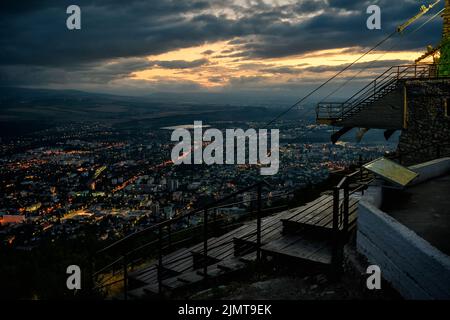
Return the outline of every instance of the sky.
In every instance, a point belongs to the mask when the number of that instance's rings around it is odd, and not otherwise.
[[[432,0],[373,0],[369,1],[347,0],[129,0],[57,0],[2,0],[0,6],[0,85],[60,89],[73,89],[131,95],[145,95],[157,92],[166,93],[250,93],[256,95],[269,92],[275,95],[300,95],[335,73],[389,34],[399,25],[417,13],[421,5]],[[397,36],[363,59],[331,85],[330,90],[357,74],[357,79],[342,89],[342,94],[349,92],[358,84],[373,78],[389,66],[410,63],[424,52],[427,45],[440,43],[442,20],[437,18],[413,34]],[[81,9],[81,30],[68,30],[66,26],[66,7],[76,3]],[[381,9],[381,30],[370,30],[366,28],[367,6],[377,4]],[[408,29],[412,31],[441,9],[444,1],[424,18]]]

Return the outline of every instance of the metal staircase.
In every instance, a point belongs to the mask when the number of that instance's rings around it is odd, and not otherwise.
[[[392,92],[398,89],[399,85],[406,80],[437,78],[438,70],[438,66],[434,64],[417,64],[413,65],[395,66],[390,68],[385,72],[356,93],[345,102],[322,102],[317,105],[316,112],[316,121],[320,124],[338,125],[343,121],[349,119],[374,103],[378,101]]]

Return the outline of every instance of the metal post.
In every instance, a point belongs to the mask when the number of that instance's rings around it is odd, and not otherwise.
[[[338,230],[338,226],[339,206],[339,195],[340,191],[338,187],[334,187],[333,194],[333,232],[336,236]]]
[[[334,272],[339,273],[341,265],[340,245],[339,232],[338,218],[339,212],[339,196],[340,191],[338,187],[335,187],[333,191],[333,235],[332,258],[334,268]]]
[[[162,256],[162,227],[160,224],[158,231],[158,264],[157,268],[158,284],[158,293],[161,294],[162,290],[162,269],[163,265]]]
[[[349,215],[349,178],[346,178],[346,181],[344,185],[344,215],[343,228],[345,236],[346,236],[348,231]]]
[[[94,291],[95,283],[96,282],[94,278],[95,266],[94,257],[93,259],[93,255],[92,251],[89,255],[89,269],[90,267],[89,274],[88,285],[89,291],[89,295],[92,296],[94,295]]]
[[[261,196],[262,192],[262,188],[261,184],[258,184],[257,191],[257,239],[257,260],[261,260],[261,213],[262,201]]]
[[[168,228],[168,243],[169,241],[168,245],[169,251],[171,250],[172,242],[171,230],[172,228],[170,223],[167,228]]]
[[[217,221],[217,208],[214,208],[213,211],[213,229],[214,237],[217,233],[217,228],[218,230]]]
[[[361,182],[363,179],[363,169],[362,164],[363,166],[362,156],[363,155],[359,154],[359,162],[360,176]]]
[[[203,230],[204,236],[203,234],[204,242],[203,246],[204,256],[204,262],[203,269],[204,276],[205,280],[207,277],[207,273],[208,261],[207,257],[208,251],[207,245],[208,235],[207,224],[208,226],[208,209],[205,209],[204,212],[204,222],[203,220],[204,226]]]
[[[128,296],[127,291],[128,283],[128,272],[127,267],[128,269],[127,260],[127,256],[125,253],[123,256],[123,271],[124,275],[123,282],[124,290],[124,300],[127,300]]]

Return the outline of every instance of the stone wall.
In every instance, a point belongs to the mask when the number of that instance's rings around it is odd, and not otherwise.
[[[450,0],[446,0],[445,9],[443,16],[443,36],[441,44],[439,64],[440,64],[439,75],[443,77],[450,76]]]
[[[431,80],[409,81],[405,83],[407,91],[408,117],[408,124],[407,128],[402,130],[397,150],[402,164],[409,165],[419,163],[446,156],[450,156],[450,117],[445,115],[445,99],[450,110],[450,79],[446,80]]]

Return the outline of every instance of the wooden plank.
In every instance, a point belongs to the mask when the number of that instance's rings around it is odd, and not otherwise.
[[[193,271],[191,272],[185,273],[177,277],[177,281],[178,280],[182,282],[191,284],[194,283],[205,280],[203,279],[205,278],[201,275],[199,275],[197,271]]]
[[[277,215],[275,221],[275,219],[268,221],[262,222],[261,229],[261,238],[262,242],[267,242],[280,237],[281,236],[282,226],[280,219],[282,219],[283,215]],[[254,230],[253,234],[250,236],[246,235],[245,239],[242,237],[245,240],[253,241],[256,242],[256,230]]]
[[[317,210],[321,208],[329,202],[332,201],[332,196],[326,195],[324,195],[300,208],[303,208],[297,212],[293,215],[289,217],[287,217],[288,220],[292,220],[296,221],[308,219],[317,214]]]
[[[333,214],[333,210],[332,206],[325,209],[319,214],[315,216],[307,221],[302,222],[298,221],[299,224],[303,226],[310,225],[332,229]],[[358,200],[351,198],[349,202],[349,223],[354,221],[356,218],[356,216],[351,214],[356,212],[357,208]]]
[[[355,219],[356,217],[350,213],[354,212],[353,213],[357,211],[358,201],[357,201],[354,199],[349,201],[349,222],[349,224],[351,220],[350,219]],[[322,221],[321,225],[325,227],[332,228],[332,223],[333,215],[331,211],[331,215],[323,221]]]
[[[277,222],[277,224],[272,226],[268,226],[265,230],[262,226],[261,237],[261,241],[262,243],[266,243],[274,240],[281,237],[283,235],[281,234],[282,228],[282,224],[281,222]],[[248,237],[241,237],[242,240],[251,242],[256,243],[256,237],[257,239],[256,233]]]
[[[319,260],[325,255],[320,252],[321,248],[306,242],[303,238],[300,248],[291,247],[295,239],[283,238],[282,230],[283,226],[280,219],[287,218],[296,218],[302,221],[310,221],[314,223],[324,224],[332,218],[329,211],[319,213],[315,210],[326,204],[332,200],[332,196],[328,195],[323,195],[312,202],[298,208],[283,211],[262,219],[262,226],[261,235],[263,244],[268,243],[272,245],[278,241],[278,245],[280,249],[288,247],[291,254],[298,254],[304,257],[308,254],[314,259]],[[256,219],[219,237],[208,239],[208,256],[218,259],[233,261],[234,257],[233,243],[230,240],[235,237],[252,242],[256,244]],[[191,251],[200,252],[203,250],[203,241],[189,248],[183,248],[178,250],[163,257],[163,263],[164,267],[169,268],[175,271],[182,273],[193,269],[193,264]],[[140,281],[147,282],[157,282],[157,272],[156,267],[152,266],[142,271],[135,278]],[[349,222],[355,221],[356,217],[356,213],[350,215]],[[236,262],[230,262],[233,264],[240,265]]]
[[[143,269],[138,272],[131,272],[130,271],[129,276],[137,279],[144,277],[157,269],[156,268],[153,264],[152,266],[148,267],[147,267]]]
[[[306,216],[302,216],[301,219],[297,219],[297,222],[313,224],[315,220],[316,221],[320,220],[325,215],[331,211],[332,213],[333,205],[333,197],[329,196],[326,202],[322,202],[321,206],[320,207],[316,207],[315,212]]]
[[[251,263],[256,261],[257,259],[257,251],[250,253],[241,257],[239,257],[239,260],[245,263]]]
[[[217,264],[218,268],[220,268],[226,271],[235,271],[241,269],[246,266],[246,263],[242,261],[241,261],[237,258],[230,258],[232,259],[227,259]]]
[[[232,239],[227,239],[226,243],[225,241],[219,244],[216,244],[216,246],[212,248],[208,248],[208,257],[215,259],[221,259],[221,256],[226,252],[231,249],[232,249],[233,245]],[[191,252],[194,254],[203,255],[203,248],[201,248],[201,250]]]
[[[281,239],[268,244],[262,248],[264,251],[273,253],[278,255],[282,255],[325,264],[331,263],[331,251],[329,243],[326,241],[319,241],[315,239],[308,239],[299,235],[297,236],[288,235],[290,236],[284,236],[284,239]]]
[[[144,295],[154,295],[159,294],[159,287],[157,283],[152,283],[154,284],[145,285],[147,286],[142,287],[142,291],[146,294]]]
[[[314,253],[310,255],[307,259],[313,261],[325,264],[331,264],[333,256],[332,251],[332,244],[323,244],[325,245]]]
[[[302,237],[298,235],[284,235],[284,236],[263,246],[262,245],[262,249],[267,250],[281,250],[285,248],[302,239]]]
[[[227,256],[234,251],[233,242],[230,242],[220,250],[215,253],[214,257],[217,259],[221,260],[225,257]]]
[[[281,230],[281,223],[277,221],[274,225],[261,225],[261,235],[262,239],[272,232],[276,232],[277,228]],[[243,240],[254,241],[255,241],[256,237],[256,227],[255,225],[255,229],[248,233],[243,235],[240,237],[235,237]]]
[[[332,218],[333,214],[333,207],[331,202],[331,205],[324,206],[316,215],[306,220],[296,221],[300,223],[307,225],[321,226],[323,221],[330,217]]]
[[[225,271],[219,268],[218,267],[216,263],[215,265],[209,266],[207,269],[207,273],[208,277],[217,277],[223,274],[224,272]],[[203,277],[204,275],[203,269],[201,269],[196,271],[199,276]]]

